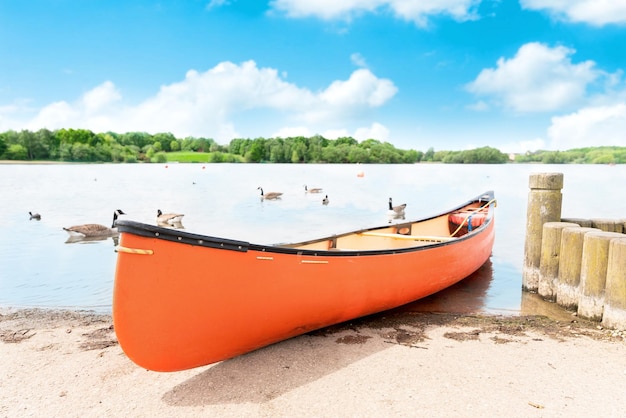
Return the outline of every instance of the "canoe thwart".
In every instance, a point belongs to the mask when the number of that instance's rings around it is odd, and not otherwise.
[[[361,235],[366,236],[380,237],[405,240],[425,241],[446,242],[451,241],[457,239],[453,237],[435,236],[411,235],[395,234],[391,233],[369,232],[362,232]]]

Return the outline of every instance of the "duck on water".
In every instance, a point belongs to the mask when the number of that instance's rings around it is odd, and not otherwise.
[[[119,216],[126,214],[120,209],[118,209],[113,212],[113,220],[111,226],[109,227],[99,224],[85,224],[62,228],[69,233],[71,237],[79,237],[84,238],[114,236],[119,234],[115,224]]]

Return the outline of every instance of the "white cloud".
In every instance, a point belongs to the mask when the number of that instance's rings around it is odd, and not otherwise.
[[[308,127],[304,126],[296,126],[294,127],[284,127],[270,135],[271,137],[284,138],[303,136],[304,137],[310,137],[314,135]]]
[[[84,126],[72,126],[76,121],[81,118],[81,111],[73,107],[69,104],[63,101],[49,104],[39,112],[35,119],[27,123],[26,128],[34,131],[42,128],[55,129],[67,128],[71,127],[80,128]]]
[[[390,131],[382,124],[375,122],[369,127],[358,128],[353,136],[357,141],[363,141],[369,139],[376,139],[382,142],[389,141]]]
[[[622,103],[608,106],[587,107],[566,116],[553,117],[551,125],[548,129],[548,136],[551,142],[551,149],[565,150],[576,148],[594,146],[626,146],[626,111],[626,103]]]
[[[360,127],[351,132],[347,128],[333,129],[328,129],[321,132],[314,132],[306,126],[288,127],[283,128],[271,135],[273,137],[281,137],[283,138],[301,136],[308,137],[318,134],[328,139],[336,139],[342,137],[351,137],[359,141],[363,141],[369,139],[376,139],[382,142],[389,140],[389,129],[380,123],[374,122],[368,127]]]
[[[85,94],[82,99],[82,104],[87,113],[91,113],[100,111],[108,107],[113,105],[121,99],[121,95],[112,82],[107,81],[101,85],[98,86]]]
[[[314,99],[305,106],[300,107],[302,111],[295,117],[310,124],[337,124],[346,119],[356,117],[366,109],[380,107],[395,95],[398,90],[391,80],[378,78],[367,69],[358,69],[352,73],[348,80],[335,81],[327,88],[316,95]]]
[[[516,111],[525,112],[551,111],[577,105],[584,98],[587,86],[598,78],[602,73],[594,68],[595,64],[592,60],[576,64],[571,63],[570,56],[576,51],[562,46],[552,48],[540,43],[529,43],[522,46],[513,58],[508,59],[500,58],[497,63],[497,67],[482,70],[476,79],[466,86],[467,90],[477,95],[490,97],[497,104]]]
[[[394,96],[397,91],[397,87],[389,80],[383,79],[379,79],[367,69],[360,69],[353,72],[349,79],[345,81],[334,81],[325,91],[320,94],[320,98],[329,105],[341,107],[355,105],[366,104],[370,107],[378,107]]]
[[[319,135],[321,135],[325,138],[330,139],[335,139],[343,137],[354,137],[353,133],[350,132],[346,129],[330,129],[324,131]]]
[[[258,68],[255,62],[249,61],[239,65],[229,62],[222,62],[206,72],[188,71],[182,81],[162,86],[158,92],[137,105],[125,104],[121,94],[112,82],[108,81],[87,92],[73,103],[63,101],[50,104],[39,110],[34,118],[19,122],[14,107],[0,109],[0,124],[7,129],[40,129],[83,128],[98,132],[112,131],[117,132],[143,131],[148,132],[170,132],[179,137],[192,136],[213,137],[219,142],[227,142],[238,135],[243,126],[235,125],[235,121],[240,115],[253,116],[255,111],[272,114],[272,119],[262,118],[263,126],[256,125],[248,130],[260,135],[276,126],[287,126],[293,120],[304,121],[305,128],[311,132],[358,123],[366,109],[382,106],[397,92],[397,87],[390,80],[378,78],[367,69],[359,69],[353,72],[347,80],[334,81],[324,90],[317,92],[286,82],[273,68]]]
[[[468,105],[467,108],[474,111],[481,112],[489,110],[489,105],[485,102],[481,100],[478,101],[478,102]]]
[[[596,26],[602,26],[608,24],[622,24],[626,23],[626,1],[622,0],[519,0],[522,8],[530,10],[546,10],[558,19],[566,20],[579,23],[587,23]]]
[[[332,0],[274,0],[270,2],[270,7],[275,10],[282,12],[289,17],[298,18],[307,17],[311,16],[323,19],[334,19],[338,18],[349,19],[352,15],[365,12],[373,12],[385,2],[382,0],[346,0],[342,1]]]
[[[535,151],[543,149],[546,149],[545,139],[541,138],[536,138],[529,140],[525,140],[497,145],[497,148],[501,151],[507,153],[512,153],[523,154],[529,151]]]
[[[367,66],[366,60],[364,58],[361,54],[357,53],[353,53],[350,57],[352,63],[359,67],[366,68]]]
[[[421,26],[427,25],[427,17],[435,15],[448,15],[458,21],[473,20],[477,18],[476,9],[481,0],[389,0],[389,5],[396,15],[406,20],[412,21]]]
[[[216,8],[230,4],[230,1],[226,0],[210,0],[206,7],[207,10],[212,10],[210,9]]]
[[[447,15],[458,21],[476,19],[476,9],[481,0],[346,0],[342,1],[332,0],[272,0],[269,5],[274,9],[292,18],[314,17],[326,20],[335,19],[349,20],[363,13],[375,13],[381,10],[391,10],[394,15],[401,19],[414,22],[421,27],[428,24],[428,16]]]

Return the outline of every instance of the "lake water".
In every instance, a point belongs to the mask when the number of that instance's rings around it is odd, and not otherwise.
[[[496,241],[490,261],[474,275],[448,291],[430,297],[407,308],[452,311],[515,313],[523,311],[526,297],[521,290],[529,174],[539,172],[564,172],[563,216],[587,218],[626,218],[626,201],[622,188],[626,174],[626,166],[588,165],[450,165],[436,164],[390,165],[158,164],[0,164],[0,215],[3,221],[0,237],[0,308],[30,307],[87,309],[110,313],[116,256],[114,239],[70,243],[63,227],[86,223],[111,224],[114,209],[123,209],[128,219],[154,224],[157,210],[184,213],[183,225],[187,231],[259,243],[275,243],[295,241],[386,223],[387,198],[393,197],[394,204],[407,203],[406,216],[411,219],[442,212],[487,190],[494,190],[498,203],[496,211]],[[261,201],[258,186],[267,192],[278,191],[285,193],[280,201]],[[304,184],[310,187],[323,187],[323,194],[305,194]],[[41,221],[29,220],[29,211],[42,213]],[[325,206],[320,202],[327,193],[331,204]]]

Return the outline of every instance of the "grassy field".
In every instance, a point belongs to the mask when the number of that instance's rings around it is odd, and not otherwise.
[[[193,163],[215,163],[226,162],[231,163],[246,162],[241,156],[231,154],[216,152],[215,153],[207,152],[178,151],[180,152],[172,152],[166,153],[167,161],[170,162]]]
[[[172,152],[166,153],[168,163],[169,162],[197,163],[205,163],[209,162],[210,157],[211,153],[203,152],[205,153],[198,152],[180,151],[178,152]]]

